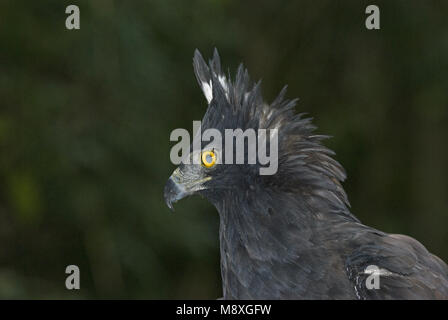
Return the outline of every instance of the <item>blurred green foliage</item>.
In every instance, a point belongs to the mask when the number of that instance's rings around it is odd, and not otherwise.
[[[234,0],[70,1],[51,0],[33,1],[1,0],[0,5],[0,298],[216,298],[221,295],[219,261],[218,216],[214,208],[203,199],[191,198],[176,205],[176,212],[171,214],[164,204],[162,194],[165,181],[174,168],[169,159],[169,133],[176,127],[191,129],[192,120],[201,120],[206,106],[193,74],[191,60],[194,49],[198,47],[207,58],[215,46],[219,49],[224,65],[233,72],[240,61],[245,63],[254,79],[263,78],[265,97],[269,102],[284,84],[289,84],[289,97],[301,97],[296,110],[310,112],[321,132],[335,137],[328,143],[350,175],[345,186],[352,204],[352,211],[365,223],[388,232],[405,233],[417,238],[434,253],[448,261],[448,125],[448,4],[442,1],[374,1],[381,8],[381,31],[369,31],[364,28],[366,1],[238,1]],[[81,268],[81,291],[65,290],[65,266],[75,264]],[[68,32],[65,27],[65,7],[77,3],[81,12],[81,30]]]

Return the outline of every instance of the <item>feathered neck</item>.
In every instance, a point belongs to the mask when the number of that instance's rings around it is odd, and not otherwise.
[[[356,222],[357,220],[346,212],[337,211],[330,202],[323,202],[317,199],[313,195],[270,191],[261,192],[256,189],[243,193],[231,191],[215,204],[220,216],[220,228],[219,237],[220,241],[221,271],[224,299],[264,299],[291,294],[291,299],[303,298],[310,299],[305,295],[301,296],[300,288],[306,288],[306,284],[313,279],[318,277],[319,270],[331,268],[323,265],[326,261],[314,257],[327,257],[330,253],[323,248],[317,247],[315,243],[327,243],[328,239],[335,239],[339,236],[333,234],[334,226],[339,223]],[[294,270],[294,274],[288,274],[282,275],[277,272],[285,272],[290,268]],[[254,288],[253,283],[264,286],[262,288]],[[287,291],[275,292],[283,287]]]

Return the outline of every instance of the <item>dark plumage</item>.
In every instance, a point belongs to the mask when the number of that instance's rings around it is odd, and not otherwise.
[[[349,210],[349,203],[341,183],[346,177],[343,167],[332,158],[333,152],[320,143],[327,136],[315,135],[311,119],[294,113],[295,100],[285,100],[285,88],[269,106],[261,97],[259,84],[252,85],[246,70],[241,65],[233,81],[221,71],[220,59],[216,50],[208,66],[199,52],[195,52],[193,61],[195,74],[209,104],[202,123],[202,129],[215,128],[221,131],[227,128],[233,129],[262,128],[279,130],[279,161],[277,174],[261,176],[258,172],[259,164],[229,165],[216,165],[212,168],[206,168],[200,164],[180,165],[165,186],[165,198],[168,205],[190,194],[200,194],[209,200],[218,210],[220,218],[221,271],[224,299],[448,299],[448,267],[442,260],[430,253],[415,239],[401,235],[388,234],[363,225]],[[365,268],[373,264],[381,268],[380,289],[367,289]]]

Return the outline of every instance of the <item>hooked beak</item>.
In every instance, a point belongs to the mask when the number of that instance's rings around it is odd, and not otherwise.
[[[174,211],[173,203],[174,203],[188,195],[188,193],[183,186],[179,184],[174,181],[172,175],[168,180],[165,186],[164,191],[164,195],[165,201],[168,207],[173,211]]]
[[[207,188],[203,184],[213,178],[209,177],[205,177],[195,180],[194,178],[192,179],[185,178],[185,174],[183,173],[177,168],[170,177],[167,182],[164,189],[164,195],[165,201],[168,207],[174,212],[173,204],[179,200],[187,196],[194,194],[199,191]]]

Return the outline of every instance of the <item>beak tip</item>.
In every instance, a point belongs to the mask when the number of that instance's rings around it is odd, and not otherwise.
[[[169,178],[165,186],[164,192],[164,196],[165,202],[169,209],[173,212],[175,211],[174,208],[173,203],[177,201],[183,197],[185,193],[184,192],[179,186],[179,185],[175,183],[171,177]]]
[[[166,199],[166,204],[170,210],[170,211],[174,212],[174,210],[175,212],[174,207],[171,201],[167,200]]]
[[[164,199],[167,206],[170,210],[174,212],[173,202],[171,198],[169,193],[165,192],[164,195]]]

